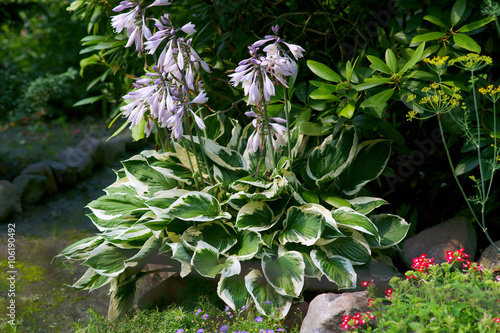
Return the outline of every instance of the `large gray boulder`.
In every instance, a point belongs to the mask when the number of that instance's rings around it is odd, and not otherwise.
[[[48,163],[41,161],[43,162],[38,162],[30,165],[25,168],[20,174],[28,174],[41,176],[46,178],[47,181],[46,186],[46,194],[51,195],[55,195],[58,191],[58,187],[51,168]]]
[[[57,182],[59,189],[66,190],[70,189],[76,185],[77,181],[77,175],[76,168],[71,167],[63,163],[55,161],[46,162],[50,165],[53,172],[55,181]]]
[[[364,313],[372,310],[368,305],[368,295],[366,291],[359,291],[350,293],[338,294],[329,293],[321,294],[316,297],[310,302],[308,310],[301,327],[300,333],[343,333],[347,332],[341,326],[344,315],[354,315],[357,313]]]
[[[0,180],[0,222],[4,221],[12,213],[22,213],[22,207],[20,195],[16,188],[13,184],[6,180]]]
[[[492,244],[490,244],[482,254],[478,262],[478,264],[483,266],[483,267],[491,269],[497,271],[495,272],[500,272],[500,253],[496,250]],[[500,250],[500,240],[495,242],[495,244]]]
[[[413,237],[405,241],[403,245],[403,259],[406,264],[411,267],[413,259],[420,256],[424,252],[428,258],[434,258],[434,262],[438,264],[442,263],[446,261],[445,257],[447,251],[454,251],[463,247],[465,248],[465,252],[474,258],[476,252],[477,242],[477,236],[474,228],[470,222],[464,217],[455,217],[433,227],[427,229],[419,233]]]
[[[103,141],[92,137],[88,136],[81,140],[76,148],[80,154],[90,157],[92,161],[93,169],[96,170],[103,167],[104,165],[105,151],[103,145]]]
[[[46,193],[47,183],[47,179],[43,176],[27,174],[22,174],[14,179],[13,183],[16,188],[20,194],[22,203],[25,204],[35,203],[42,199]]]

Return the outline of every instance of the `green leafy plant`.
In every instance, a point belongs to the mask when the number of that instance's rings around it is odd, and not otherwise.
[[[414,110],[409,113],[409,120],[416,118],[422,119],[437,117],[440,130],[449,164],[456,182],[468,206],[470,212],[485,234],[490,243],[500,252],[488,232],[486,222],[486,215],[488,211],[495,173],[500,168],[497,141],[498,132],[497,127],[496,103],[499,97],[500,89],[490,85],[480,88],[479,92],[492,104],[491,112],[480,110],[476,84],[478,71],[492,63],[492,58],[473,53],[447,61],[448,57],[436,57],[432,59],[424,59],[438,76],[438,81],[422,89],[419,95],[411,95],[409,99],[413,102]],[[461,151],[468,153],[456,166],[453,162],[447,142],[446,144],[443,121],[446,115],[460,130],[465,142]],[[461,89],[443,80],[448,66],[455,66],[470,73],[470,89],[472,100],[469,104],[462,102],[463,98]],[[478,169],[477,178],[474,174],[469,177],[473,182],[478,194],[471,197],[467,196],[463,186],[458,177],[473,170]],[[480,121],[484,117],[487,121]]]
[[[500,278],[494,278],[493,271],[470,261],[468,255],[461,249],[453,252],[448,250],[446,258],[447,262],[438,265],[433,262],[434,258],[429,258],[424,254],[413,260],[412,270],[406,272],[406,280],[396,277],[390,280],[391,288],[387,289],[384,297],[377,296],[376,286],[372,285],[372,281],[363,282],[363,286],[368,286],[368,292],[372,297],[369,301],[369,305],[373,307],[373,311],[365,321],[363,313],[354,317],[346,316],[342,325],[343,329],[354,330],[361,332],[410,332],[426,330],[433,331],[464,332],[500,332],[500,320],[498,310],[498,303],[500,299]]]
[[[401,217],[390,214],[373,214],[374,210],[388,202],[363,191],[363,187],[383,173],[391,151],[391,141],[379,139],[362,141],[354,126],[339,122],[330,135],[319,133],[311,137],[300,133],[301,122],[309,121],[310,113],[304,113],[292,122],[289,118],[290,104],[297,68],[294,59],[300,58],[304,49],[279,39],[277,26],[273,27],[274,34],[252,44],[249,48],[250,58],[240,62],[231,77],[231,82],[236,88],[241,82],[253,122],[244,127],[235,119],[218,114],[204,116],[204,105],[208,99],[202,83],[202,69],[207,73],[211,69],[198,55],[189,40],[181,35],[195,33],[194,25],[190,23],[176,29],[168,14],[156,21],[156,33],[141,45],[143,36],[129,31],[128,47],[134,44],[153,55],[157,63],[147,68],[145,77],[136,78],[135,89],[123,97],[129,102],[121,108],[137,135],[155,135],[162,149],[158,151],[145,151],[123,162],[115,183],[105,189],[106,195],[87,205],[92,212],[89,216],[101,233],[73,244],[58,254],[69,259],[82,259],[89,268],[83,277],[72,286],[78,289],[95,289],[110,283],[111,300],[108,316],[113,320],[130,309],[137,279],[155,272],[145,269],[146,264],[153,261],[175,266],[182,278],[191,273],[218,280],[218,296],[233,310],[246,306],[253,301],[260,314],[286,316],[294,299],[300,298],[307,279],[324,277],[342,289],[355,288],[356,274],[353,266],[371,262],[373,251],[395,246],[406,236],[409,226]],[[130,16],[116,16],[115,27],[132,18],[138,32],[147,35],[144,20],[132,15],[148,9],[138,2],[118,5],[117,10],[130,10]],[[281,100],[283,106],[269,114],[268,107]],[[156,49],[162,53],[156,58]]]

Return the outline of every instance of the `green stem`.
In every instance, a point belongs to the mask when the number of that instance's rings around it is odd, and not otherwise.
[[[167,152],[165,145],[165,142],[167,140],[162,137],[162,131],[158,124],[159,123],[155,120],[154,120],[158,135],[159,135],[159,140],[164,153]]]
[[[291,140],[290,125],[289,114],[290,110],[288,108],[287,89],[285,88],[284,88],[284,100],[285,104],[284,108],[285,114],[286,123],[287,131],[287,142],[288,156],[292,161],[291,146]]]
[[[193,137],[191,129],[189,125],[185,123],[185,131],[187,128],[187,133],[189,134],[190,138],[191,145],[193,149],[195,157],[195,159],[198,169],[198,175],[200,179],[200,183],[203,185],[204,182],[203,177],[201,170],[201,164],[199,161],[198,155],[195,153],[197,152],[196,147],[193,140]]]
[[[481,151],[480,146],[480,121],[479,112],[477,104],[477,100],[475,90],[474,75],[474,71],[471,71],[471,79],[473,98],[477,125],[477,143],[476,145],[479,164],[480,175],[481,189],[481,194],[480,192],[481,200],[481,223],[483,228],[485,228],[485,208],[488,198],[486,195],[484,176],[484,174]]]
[[[265,102],[263,102],[262,105],[264,117],[266,125],[268,141],[269,152],[270,152],[272,159],[273,166],[273,170],[277,169],[276,157],[275,156],[273,147],[272,143],[271,126],[270,126],[268,117],[267,112],[267,107]]]
[[[194,169],[190,156],[188,148],[186,144],[186,140],[183,140],[181,137],[182,144],[185,150],[190,168],[192,173],[193,179],[194,179],[197,190],[199,191],[200,189],[199,183],[197,178],[195,175]]]

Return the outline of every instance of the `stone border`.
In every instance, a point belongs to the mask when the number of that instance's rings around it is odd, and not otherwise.
[[[40,161],[29,165],[11,182],[7,180],[0,180],[0,223],[6,220],[12,212],[21,214],[25,205],[36,203],[48,196],[53,196],[58,193],[66,191],[72,188],[79,182],[89,177],[93,171],[112,165],[123,156],[126,151],[136,151],[144,147],[144,141],[133,142],[129,131],[124,132],[106,142],[106,137],[98,138],[87,136],[76,146],[67,148],[57,153],[53,159]]]

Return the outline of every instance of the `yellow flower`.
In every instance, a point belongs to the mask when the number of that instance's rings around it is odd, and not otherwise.
[[[423,61],[427,63],[437,74],[441,75],[442,71],[447,67],[447,61],[449,57],[450,56],[439,57],[441,56],[436,56],[431,59],[429,58],[424,58]]]
[[[419,114],[415,111],[409,111],[407,115],[405,116],[408,118],[407,121],[411,121],[416,118],[416,115]]]
[[[500,97],[500,86],[496,88],[495,89],[493,85],[490,85],[485,88],[479,88],[479,92],[484,95],[484,96],[490,100],[495,103]]]
[[[483,68],[488,65],[489,65],[493,62],[491,57],[487,56],[480,55],[476,53],[469,53],[469,54],[453,59],[449,61],[449,65],[452,66],[454,65],[460,68],[470,71],[476,71]]]

